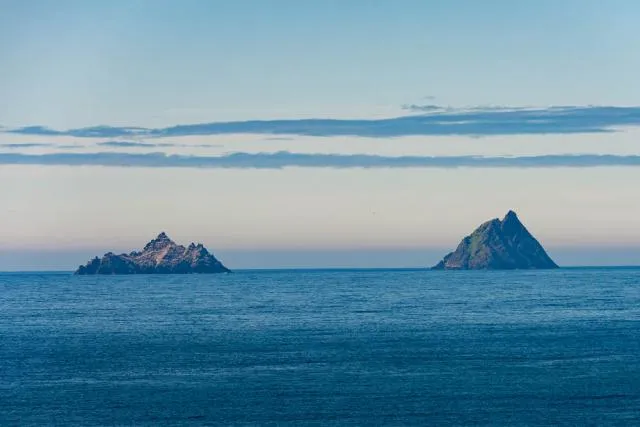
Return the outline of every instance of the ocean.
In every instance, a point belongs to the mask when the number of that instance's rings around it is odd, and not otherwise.
[[[575,269],[547,271],[469,272],[437,272],[420,270],[241,271],[226,275],[76,277],[65,273],[0,273],[0,426],[60,426],[268,425],[279,426],[322,425],[510,425],[640,425],[640,268]]]

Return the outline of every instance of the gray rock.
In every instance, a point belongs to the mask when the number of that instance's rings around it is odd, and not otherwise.
[[[464,238],[454,252],[450,253],[432,269],[439,270],[474,270],[545,269],[559,268],[557,264],[549,257],[541,245],[528,231],[518,218],[515,212],[509,211],[503,220],[495,219],[486,222],[481,225],[470,235]]]
[[[101,258],[96,257],[77,269],[75,275],[93,275],[98,274],[102,275],[125,274],[177,274],[200,273],[218,273],[231,272],[201,244],[192,243],[187,247],[175,243],[163,232],[145,246],[143,250],[139,252],[135,251],[128,254],[117,255],[111,252],[107,253]]]

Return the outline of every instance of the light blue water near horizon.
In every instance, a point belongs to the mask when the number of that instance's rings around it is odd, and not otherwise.
[[[240,271],[230,275],[77,277],[64,273],[0,273],[0,425],[530,425],[637,425],[640,421],[640,268],[573,268],[549,271],[467,272],[438,272],[419,270]]]

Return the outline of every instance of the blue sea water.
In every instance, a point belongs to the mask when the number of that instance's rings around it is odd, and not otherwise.
[[[348,271],[243,271],[228,275],[77,277],[66,274],[0,274],[0,425],[114,425],[123,426],[198,425],[640,425],[640,269],[563,269],[555,271],[507,272],[441,272],[396,270]]]

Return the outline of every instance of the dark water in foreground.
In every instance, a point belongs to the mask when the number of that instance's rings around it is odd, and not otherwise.
[[[640,425],[640,269],[569,269],[549,272],[444,272],[406,271],[242,272],[230,275],[196,276],[83,277],[55,274],[0,274],[0,425],[444,425]]]

